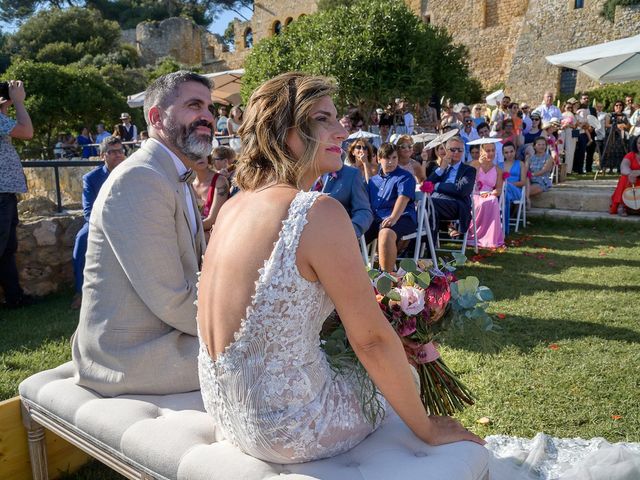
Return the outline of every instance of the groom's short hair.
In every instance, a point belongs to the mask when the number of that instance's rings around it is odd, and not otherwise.
[[[144,107],[144,114],[146,122],[149,126],[149,110],[156,105],[162,108],[166,108],[176,96],[177,90],[180,85],[187,82],[196,82],[206,86],[210,91],[213,85],[211,81],[207,78],[194,72],[183,70],[163,75],[159,77],[149,85],[145,92]]]

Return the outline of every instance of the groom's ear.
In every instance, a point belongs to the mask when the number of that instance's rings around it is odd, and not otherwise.
[[[161,112],[158,106],[154,105],[149,109],[148,114],[148,119],[149,125],[153,126],[157,130],[162,130],[162,125]]]

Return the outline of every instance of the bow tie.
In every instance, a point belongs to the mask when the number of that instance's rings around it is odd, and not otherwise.
[[[186,182],[190,183],[194,178],[195,177],[195,173],[193,170],[189,169],[183,174],[179,177],[179,181],[182,182]]]

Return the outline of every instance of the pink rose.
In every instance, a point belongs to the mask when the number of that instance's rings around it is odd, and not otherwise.
[[[510,173],[505,171],[502,176],[503,180],[505,180],[509,178],[510,177]]]
[[[400,296],[401,297],[400,306],[403,312],[408,315],[417,315],[425,308],[425,291],[414,287],[404,286],[400,289],[396,289]]]
[[[420,191],[429,194],[433,193],[434,189],[434,185],[431,181],[426,180],[421,184],[420,189]]]

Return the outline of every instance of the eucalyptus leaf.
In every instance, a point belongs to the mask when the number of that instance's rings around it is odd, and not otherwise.
[[[404,276],[404,280],[403,284],[407,286],[414,286],[416,282],[416,277],[413,273],[409,272]]]
[[[382,295],[386,295],[391,291],[393,287],[393,283],[392,282],[387,276],[383,275],[377,279],[376,284],[376,288]]]
[[[394,290],[390,290],[387,294],[384,294],[390,299],[396,301],[400,301],[401,299],[401,297],[397,290],[393,289]]]
[[[494,296],[492,292],[488,287],[484,286],[480,286],[478,289],[477,294],[476,294],[480,301],[490,301],[494,300]]]
[[[466,262],[467,258],[464,254],[457,252],[452,252],[452,257],[454,258],[456,267],[457,266],[463,266]]]
[[[419,271],[416,263],[413,259],[405,258],[400,261],[399,267],[407,272],[414,273],[420,272]]]

